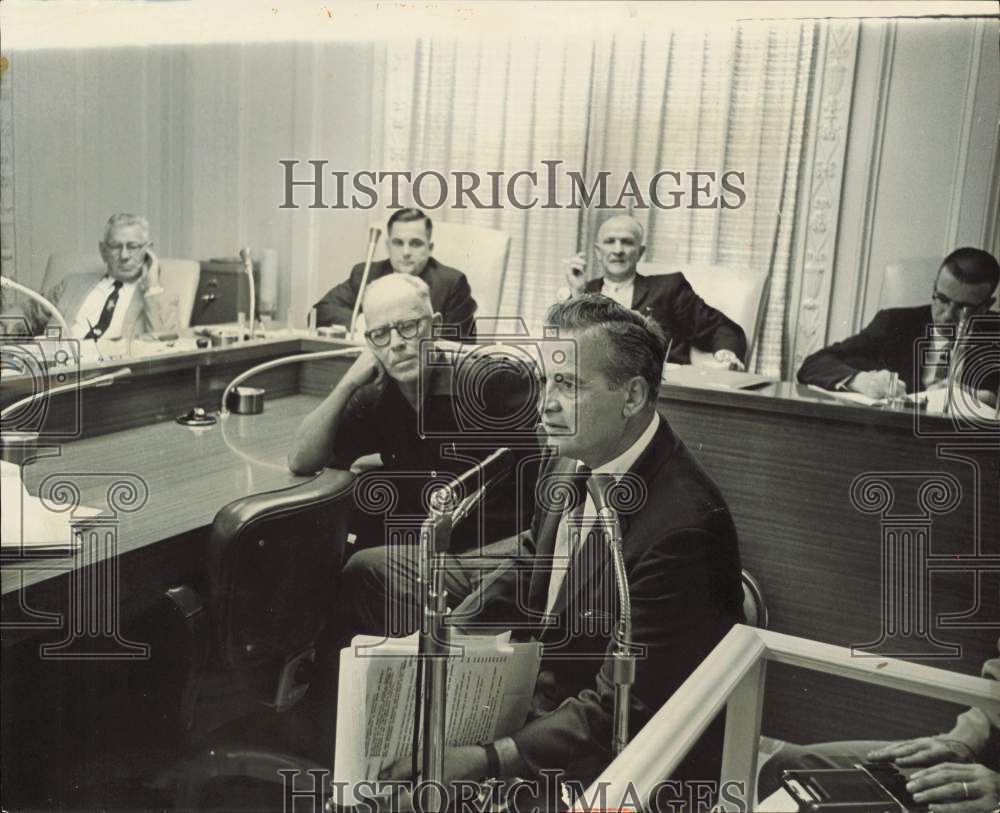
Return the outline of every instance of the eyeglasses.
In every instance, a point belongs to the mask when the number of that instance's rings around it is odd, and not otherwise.
[[[423,328],[424,324],[431,318],[425,316],[417,318],[402,320],[367,330],[364,335],[373,346],[381,348],[388,346],[391,340],[391,330],[395,329],[402,339],[411,339],[417,336]]]
[[[935,288],[932,294],[932,299],[944,308],[949,309],[955,308],[964,314],[969,315],[988,308],[994,300],[992,296],[976,304],[964,303],[953,300],[940,292]]]
[[[113,253],[120,253],[123,248],[126,249],[127,253],[134,253],[148,246],[148,242],[139,243],[135,242],[122,243],[116,242],[109,243],[105,243],[104,245],[106,249]]]

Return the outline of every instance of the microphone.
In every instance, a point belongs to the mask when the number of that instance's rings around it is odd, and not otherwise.
[[[594,475],[587,485],[604,530],[612,561],[620,612],[614,649],[612,674],[614,689],[611,753],[614,758],[627,746],[629,731],[629,721],[630,691],[635,679],[635,656],[630,647],[632,628],[630,595],[622,548],[622,534],[617,511],[608,504],[606,490],[612,484],[610,475]]]
[[[372,225],[369,229],[369,237],[367,253],[363,272],[349,328],[349,337],[354,338],[355,328],[364,292],[366,288],[374,253],[381,234],[380,228]]]
[[[64,332],[62,338],[67,339],[72,338],[70,334],[70,329],[64,317],[55,305],[40,294],[27,287],[20,284],[6,277],[0,276],[0,287],[5,287],[27,296],[40,304],[55,317]]]
[[[432,514],[451,516],[449,524],[453,526],[466,517],[482,501],[486,491],[509,467],[513,461],[513,454],[509,448],[502,447],[460,475],[450,483],[435,490],[431,496],[430,503]]]
[[[953,344],[951,350],[947,375],[947,397],[942,414],[949,415],[955,410],[954,392],[955,383],[960,374],[961,366],[960,351],[962,342],[968,330],[969,314],[963,309],[960,313]]]
[[[128,367],[122,367],[117,370],[88,379],[41,390],[12,403],[0,410],[0,427],[3,420],[7,419],[21,408],[29,405],[43,398],[47,398],[68,391],[79,391],[87,388],[107,386],[111,384],[118,378],[131,375],[132,370]],[[33,438],[38,436],[39,432],[30,432],[26,433],[16,433],[21,437]],[[14,434],[8,431],[8,435]],[[4,434],[1,429],[0,434]]]
[[[254,282],[250,247],[244,247],[239,250],[239,255],[243,263],[243,267],[248,279],[249,285],[249,295],[250,299],[249,308],[249,324],[250,328],[249,333],[251,341],[254,337],[256,303],[256,296]]]

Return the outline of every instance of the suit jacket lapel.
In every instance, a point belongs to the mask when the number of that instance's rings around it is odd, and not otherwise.
[[[553,613],[562,616],[568,607],[585,607],[583,599],[599,577],[606,573],[610,558],[601,529],[597,526],[585,525],[581,531],[589,535],[577,549],[553,607]],[[662,466],[667,464],[677,445],[677,439],[665,420],[661,418],[659,427],[652,440],[628,472],[646,483],[651,482],[654,475]],[[628,551],[629,545],[628,534],[633,521],[633,514],[619,514],[623,548]],[[572,587],[574,602],[569,603],[570,596],[567,592]],[[555,628],[564,630],[569,628],[562,622]],[[552,532],[552,543],[554,547],[555,531]],[[592,529],[598,532],[589,533]]]

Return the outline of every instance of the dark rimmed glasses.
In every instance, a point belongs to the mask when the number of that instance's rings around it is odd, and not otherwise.
[[[391,340],[391,332],[394,328],[402,339],[411,339],[417,336],[423,328],[425,323],[431,319],[428,315],[416,318],[401,320],[367,330],[364,334],[369,343],[378,348],[387,347]]]

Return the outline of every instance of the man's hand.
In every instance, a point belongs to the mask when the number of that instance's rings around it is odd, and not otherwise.
[[[446,786],[453,782],[462,781],[479,782],[487,778],[488,764],[485,747],[477,745],[450,747],[445,748],[444,755],[445,774],[443,778]],[[405,781],[412,780],[411,757],[407,756],[383,770],[379,778],[385,781]],[[397,813],[406,813],[413,810],[411,797],[404,792],[399,796]],[[453,795],[453,789],[449,787],[449,792]]]
[[[867,754],[867,759],[874,762],[892,761],[899,766],[908,767],[930,766],[945,762],[965,761],[974,755],[959,742],[936,737],[922,737],[893,743]]]
[[[584,274],[586,266],[586,258],[584,252],[580,252],[573,257],[562,260],[565,266],[565,277],[570,291],[570,295],[574,297],[583,293],[585,286],[585,278]]]
[[[146,249],[146,258],[143,264],[140,282],[140,286],[144,294],[151,295],[161,294],[163,290],[160,284],[160,269],[157,257],[151,249]]]
[[[353,391],[363,386],[381,381],[385,375],[385,369],[370,348],[366,347],[358,357],[342,378],[342,382]]]
[[[933,813],[988,813],[1000,806],[1000,774],[980,764],[960,764],[947,762],[913,773],[906,787],[918,803],[927,804]]]
[[[746,369],[744,364],[733,351],[726,349],[721,349],[714,352],[713,357],[714,362],[710,362],[708,366],[718,367],[724,369],[733,370],[742,372]]]
[[[905,385],[897,379],[894,391],[890,392],[891,372],[887,370],[862,371],[855,374],[847,385],[849,390],[860,393],[876,400],[880,400],[892,397],[903,397],[906,391]]]

